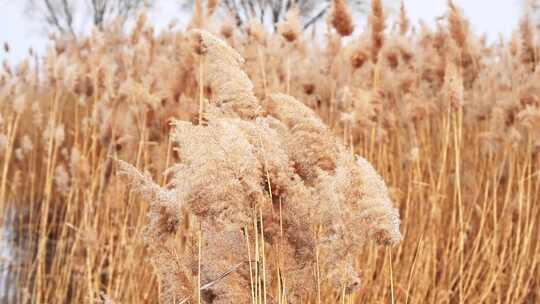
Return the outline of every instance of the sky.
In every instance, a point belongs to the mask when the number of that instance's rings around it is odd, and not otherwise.
[[[29,18],[24,9],[25,0],[0,0],[0,43],[8,42],[11,50],[8,54],[1,47],[0,52],[0,62],[6,60],[12,63],[18,62],[25,57],[31,47],[40,54],[44,53],[47,43],[47,37],[44,33],[41,24]],[[519,21],[521,15],[520,0],[454,0],[455,4],[462,8],[471,23],[473,31],[479,34],[486,34],[490,41],[495,41],[501,33],[505,38],[509,38]],[[419,20],[423,20],[429,24],[435,24],[435,18],[445,15],[447,0],[405,0],[405,4],[408,14],[414,25],[417,25]],[[150,19],[157,29],[164,27],[173,19],[179,17],[179,11],[176,0],[159,0],[155,8],[150,15]],[[180,20],[180,23],[185,23],[185,20]]]

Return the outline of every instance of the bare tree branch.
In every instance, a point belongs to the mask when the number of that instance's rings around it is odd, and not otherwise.
[[[62,3],[63,9],[66,19],[67,26],[69,30],[72,35],[75,35],[75,33],[73,29],[73,17],[71,9],[67,1],[68,0],[62,0]]]
[[[75,24],[79,24],[82,22],[76,22],[76,19],[84,20],[84,16],[90,16],[93,25],[101,29],[106,22],[118,17],[128,17],[132,15],[146,3],[150,4],[154,1],[148,0],[27,0],[27,9],[31,16],[42,17],[46,28],[49,31],[57,32],[63,35],[69,34],[76,36]]]
[[[257,19],[268,28],[276,29],[276,25],[284,19],[288,11],[294,7],[298,8],[303,28],[306,29],[320,20],[329,10],[331,0],[223,0],[220,2],[222,10],[223,9],[235,17],[237,25],[241,26],[253,19]],[[354,4],[353,10],[357,9],[361,11],[359,4],[367,4],[370,0],[347,0],[351,5]],[[193,7],[195,0],[179,0],[183,9]]]
[[[331,5],[327,5],[317,14],[310,19],[304,24],[303,29],[305,30],[315,23],[321,18],[322,18],[330,6]]]
[[[49,24],[56,28],[59,32],[64,33],[65,33],[65,29],[64,28],[61,24],[59,19],[56,14],[56,12],[53,6],[50,1],[51,0],[44,0],[44,2],[46,6],[48,15],[46,15],[46,20]]]

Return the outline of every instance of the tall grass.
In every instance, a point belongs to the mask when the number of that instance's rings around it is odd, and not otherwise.
[[[398,27],[389,26],[379,2],[375,1],[367,29],[356,29],[348,43],[340,36],[339,22],[331,21],[323,44],[306,33],[296,32],[294,21],[275,33],[265,31],[255,19],[246,30],[212,18],[209,13],[200,15],[190,26],[220,34],[246,61],[243,67],[253,85],[253,95],[229,96],[218,101],[226,105],[231,97],[241,103],[254,99],[271,101],[273,92],[286,92],[315,111],[352,154],[362,155],[381,173],[401,217],[402,242],[396,247],[378,247],[367,241],[354,256],[354,271],[361,273],[361,287],[353,292],[325,282],[324,267],[335,261],[315,249],[313,283],[299,303],[537,303],[540,297],[539,193],[540,189],[540,116],[537,29],[526,16],[512,39],[491,45],[471,32],[458,7],[450,2],[447,22],[434,29],[424,25],[412,30],[403,11]],[[0,206],[5,224],[10,224],[16,244],[12,259],[0,261],[2,268],[9,265],[16,282],[11,301],[25,303],[97,302],[134,303],[157,303],[166,289],[155,273],[144,229],[148,222],[149,202],[132,192],[126,180],[117,174],[117,158],[132,164],[157,186],[167,188],[173,174],[160,174],[182,160],[169,123],[172,119],[211,126],[207,114],[218,96],[224,96],[209,73],[211,66],[188,32],[173,27],[156,34],[142,16],[130,33],[125,33],[117,22],[80,40],[53,39],[46,56],[37,59],[33,53],[16,67],[5,63],[0,78]],[[217,249],[204,244],[205,234],[181,235],[179,241],[192,243],[195,279],[182,286],[194,293],[191,303],[210,301],[204,294],[209,287],[222,287],[241,273],[247,273],[250,298],[238,300],[254,303],[285,303],[291,296],[287,286],[303,285],[273,266],[280,248],[269,248],[266,223],[263,210],[249,216],[247,230],[237,247],[250,247],[247,264],[230,264],[229,273],[216,270],[221,276],[205,277],[204,267]],[[188,231],[196,221],[192,218],[178,229]],[[275,215],[284,212],[282,201],[275,202]],[[290,42],[288,32],[298,36]],[[275,232],[281,233],[279,219]]]

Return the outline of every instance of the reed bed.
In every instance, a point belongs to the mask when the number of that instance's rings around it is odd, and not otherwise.
[[[344,1],[334,1],[322,39],[302,30],[294,10],[271,32],[254,20],[244,27],[213,16],[214,9],[200,5],[186,30],[171,26],[157,34],[142,12],[133,28],[127,31],[120,20],[77,40],[60,37],[52,38],[46,56],[40,57],[30,51],[27,59],[16,65],[4,64],[0,76],[0,219],[11,231],[0,243],[11,242],[14,248],[0,262],[0,273],[9,268],[10,292],[0,294],[6,302],[25,303],[534,303],[540,301],[540,221],[540,89],[538,29],[526,14],[511,40],[491,44],[473,33],[459,8],[449,1],[447,17],[435,29],[423,24],[412,29],[403,5],[395,25],[389,22],[380,1],[374,1],[366,28],[355,28]],[[361,189],[374,180],[380,183],[369,162],[385,180],[375,202],[392,201],[402,221],[398,233],[390,234],[397,221],[367,225],[347,201],[367,196]],[[189,193],[204,202],[221,201],[221,205],[194,204],[188,211],[176,208],[168,193]],[[200,36],[216,37],[222,57],[212,57],[212,49]],[[244,231],[229,238],[211,234],[218,225],[227,233]],[[242,224],[230,230],[215,218]],[[163,214],[178,215],[179,220],[160,221]],[[394,210],[390,207],[377,214],[384,220]],[[306,221],[308,211],[319,216],[317,221]],[[164,234],[174,231],[173,248]],[[337,236],[322,243],[321,235]],[[359,175],[359,187],[349,182]],[[333,179],[339,171],[346,179]],[[243,183],[229,183],[233,176]]]

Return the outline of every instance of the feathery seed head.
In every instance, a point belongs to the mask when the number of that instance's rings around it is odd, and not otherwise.
[[[286,16],[284,20],[278,24],[278,30],[282,37],[287,41],[292,43],[298,38],[300,34],[301,28],[299,17],[299,13],[298,8],[294,7],[288,11]]]
[[[332,10],[330,14],[330,22],[334,28],[340,35],[344,37],[352,34],[354,30],[354,25],[350,11],[346,2],[346,0],[333,0]]]

